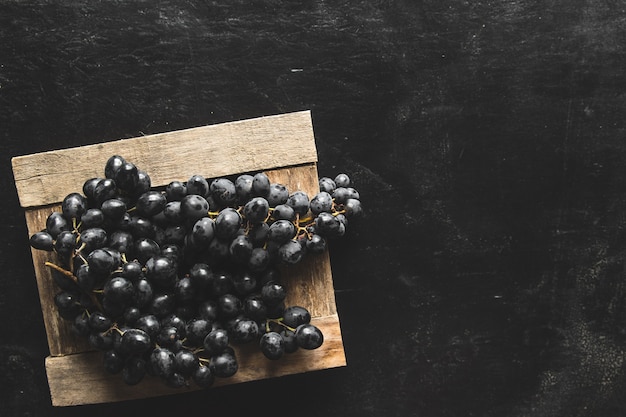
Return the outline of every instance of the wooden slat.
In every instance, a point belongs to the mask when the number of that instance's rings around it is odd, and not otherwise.
[[[68,406],[112,402],[176,394],[199,390],[191,383],[189,388],[174,389],[166,387],[160,379],[148,376],[136,386],[126,386],[121,379],[121,375],[112,375],[105,372],[101,365],[102,361],[101,352],[90,352],[59,357],[47,357],[46,366],[53,406]],[[325,337],[323,345],[318,349],[309,351],[301,349],[276,361],[270,361],[261,354],[256,346],[248,345],[234,346],[238,358],[239,370],[232,378],[217,378],[214,386],[208,389],[216,389],[220,386],[344,366],[346,362],[341,336],[338,317],[334,315],[312,319],[312,323],[321,329]]]
[[[15,181],[21,206],[26,208],[60,202],[67,194],[81,189],[82,183],[89,178],[103,176],[104,165],[111,155],[119,154],[147,172],[155,186],[165,185],[173,180],[185,180],[195,174],[216,177],[251,171],[258,171],[318,161],[309,111],[303,111],[194,128],[61,150],[55,150],[31,155],[14,157],[12,162]]]

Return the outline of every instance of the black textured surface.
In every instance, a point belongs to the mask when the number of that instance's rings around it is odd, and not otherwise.
[[[624,354],[626,347],[626,289],[624,285],[626,157],[626,13],[623,1],[509,1],[209,1],[0,1],[0,133],[2,197],[0,231],[0,414],[4,416],[106,416],[235,413],[257,412],[306,416],[626,416]],[[312,110],[321,174],[351,173],[367,210],[367,216],[330,250],[348,367],[150,400],[118,404],[52,409],[42,361],[48,354],[23,217],[12,181],[10,156],[303,109]]]

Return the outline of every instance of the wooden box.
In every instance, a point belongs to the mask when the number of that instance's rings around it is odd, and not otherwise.
[[[263,171],[275,182],[284,183],[291,190],[301,189],[313,196],[318,190],[317,154],[309,111],[291,113],[200,127],[12,158],[13,173],[21,205],[24,209],[29,236],[45,227],[46,218],[52,211],[59,210],[62,199],[71,192],[81,192],[83,182],[89,178],[103,176],[105,163],[111,155],[118,154],[149,173],[153,186],[163,186],[174,180],[184,181],[196,173],[210,178]],[[43,265],[47,261],[54,261],[54,253],[31,250],[50,353],[45,364],[53,406],[66,406],[110,402],[181,393],[189,390],[167,388],[160,379],[147,377],[139,385],[129,386],[123,383],[120,376],[107,374],[101,364],[101,353],[90,348],[86,341],[71,332],[69,323],[59,318],[53,299],[57,291],[49,269]],[[236,376],[217,380],[211,389],[223,385],[344,366],[346,362],[335,301],[329,257],[327,253],[308,256],[299,264],[285,271],[284,278],[288,291],[287,303],[306,306],[312,314],[312,322],[322,330],[326,339],[321,347],[312,351],[301,350],[276,361],[267,360],[255,346],[235,346],[240,366]]]

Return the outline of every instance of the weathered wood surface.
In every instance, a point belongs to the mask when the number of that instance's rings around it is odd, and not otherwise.
[[[109,374],[99,365],[102,361],[101,352],[86,352],[86,353],[57,357],[47,357],[46,365],[52,401],[54,406],[69,406],[120,401],[183,393],[200,389],[192,384],[187,388],[175,389],[167,387],[159,378],[147,376],[138,385],[128,386],[123,383],[120,375]],[[238,358],[239,370],[232,378],[217,378],[212,388],[226,385],[344,366],[346,365],[338,317],[334,315],[321,318],[313,318],[312,323],[319,327],[325,335],[324,343],[320,348],[310,351],[301,349],[276,361],[270,361],[262,355],[255,345],[244,345],[234,346]]]
[[[264,170],[272,181],[285,184],[290,190],[302,190],[312,195],[319,191],[314,140],[309,112],[262,118],[126,140],[14,158],[13,163],[21,204],[26,207],[25,215],[29,235],[45,228],[46,219],[51,212],[60,209],[59,201],[69,192],[80,192],[84,179],[103,175],[104,165],[110,155],[119,154],[149,173],[153,186],[163,186],[173,180],[184,180],[197,173],[208,178]],[[55,262],[55,253],[32,250],[34,267],[50,352],[46,367],[54,405],[70,405],[94,402],[106,402],[166,393],[149,385],[136,388],[119,387],[119,381],[101,375],[99,363],[83,371],[84,364],[96,355],[86,341],[72,333],[70,323],[58,316],[53,298],[58,291],[49,268],[44,265],[46,261]],[[346,365],[336,309],[329,254],[325,253],[315,256],[308,256],[296,267],[285,269],[282,279],[288,289],[287,304],[305,306],[325,329],[326,343],[307,360],[295,360],[309,352],[301,352],[280,365],[267,366],[264,356],[245,352],[239,376],[229,379],[231,383]],[[81,160],[80,164],[67,164],[71,160]],[[234,149],[232,156],[221,152]],[[249,152],[254,156],[240,156]],[[242,138],[250,140],[249,146]],[[64,172],[60,166],[68,166]]]
[[[165,185],[173,180],[185,179],[197,173],[210,177],[224,176],[242,172],[257,171],[318,161],[309,111],[303,111],[206,126],[66,149],[49,151],[31,155],[13,157],[12,162],[15,182],[22,207],[40,206],[60,202],[69,193],[81,189],[83,180],[103,175],[103,168],[110,155],[119,154],[147,172],[155,186]]]

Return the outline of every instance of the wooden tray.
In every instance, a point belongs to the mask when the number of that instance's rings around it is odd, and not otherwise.
[[[291,190],[302,190],[312,195],[319,191],[316,151],[310,112],[304,111],[220,124],[17,157],[12,159],[13,172],[21,206],[24,207],[29,236],[45,227],[46,218],[52,211],[59,210],[62,199],[71,192],[81,192],[83,181],[93,177],[102,177],[106,161],[112,154],[119,154],[150,174],[153,186],[163,186],[174,180],[185,180],[196,173],[211,178],[249,172],[265,172],[273,182],[284,183]],[[147,377],[137,386],[126,386],[119,375],[108,375],[101,365],[100,352],[93,351],[83,338],[76,337],[70,330],[69,323],[59,318],[53,299],[57,289],[45,261],[54,261],[55,254],[37,250],[31,250],[50,353],[45,364],[53,406],[62,406],[111,402],[180,393],[188,390],[167,388],[160,380]],[[327,252],[318,256],[308,256],[298,265],[285,271],[284,278],[288,291],[287,303],[306,306],[312,314],[312,322],[324,332],[325,340],[321,347],[312,351],[301,350],[278,361],[269,361],[253,346],[236,347],[241,368],[234,377],[215,380],[217,386],[343,366],[346,362],[335,301],[329,257]]]

